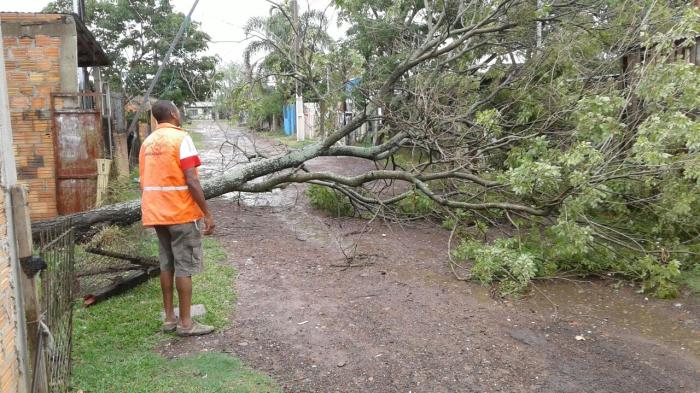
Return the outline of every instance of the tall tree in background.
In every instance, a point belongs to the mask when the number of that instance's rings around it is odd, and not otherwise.
[[[328,21],[324,13],[318,10],[308,9],[299,14],[295,0],[282,3],[272,3],[269,16],[250,18],[243,29],[250,41],[244,52],[244,63],[251,78],[251,89],[259,91],[263,99],[270,100],[270,104],[278,102],[290,102],[297,92],[305,97],[305,100],[319,103],[321,119],[325,119],[329,98],[328,83],[324,83],[328,74],[323,60],[324,56],[332,46],[332,41],[327,32]],[[325,121],[320,121],[320,133],[324,133]],[[280,112],[280,107],[271,107],[274,113]],[[274,89],[269,88],[268,81],[273,81]],[[263,56],[256,61],[258,55]]]
[[[160,60],[167,50],[185,16],[183,13],[175,12],[169,0],[87,0],[85,21],[115,65],[104,70],[104,77],[116,91],[122,90],[129,99],[142,94],[159,66]],[[188,102],[209,99],[215,87],[217,57],[204,55],[211,37],[200,30],[200,24],[193,21],[187,26],[186,33],[180,44],[176,48],[155,88],[153,96],[174,101],[178,105]],[[44,9],[48,12],[72,12],[72,0],[58,0],[51,3]]]

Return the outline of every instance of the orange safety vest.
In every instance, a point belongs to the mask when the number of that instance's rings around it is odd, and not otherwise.
[[[139,160],[140,179],[142,191],[142,198],[141,205],[143,226],[180,224],[194,221],[202,218],[204,214],[193,198],[187,186],[185,176],[180,164],[180,147],[187,134],[179,128],[167,123],[161,123],[154,132],[145,139],[140,149]]]

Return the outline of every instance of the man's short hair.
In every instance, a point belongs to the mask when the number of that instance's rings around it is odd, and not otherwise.
[[[174,120],[173,113],[178,111],[177,107],[170,101],[163,100],[159,100],[151,106],[151,111],[153,116],[159,124],[170,120]]]

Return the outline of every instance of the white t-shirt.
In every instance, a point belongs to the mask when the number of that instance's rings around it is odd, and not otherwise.
[[[194,144],[190,136],[186,135],[183,139],[181,143],[179,151],[180,155],[180,166],[183,171],[190,168],[200,166],[201,162]]]

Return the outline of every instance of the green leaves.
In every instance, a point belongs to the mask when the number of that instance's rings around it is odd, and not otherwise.
[[[492,244],[486,245],[478,241],[466,239],[453,251],[453,256],[458,259],[474,261],[471,270],[472,276],[483,284],[489,284],[495,281],[500,281],[501,295],[517,294],[525,289],[536,274],[537,268],[534,256],[526,252],[522,252],[516,248],[517,244],[513,239],[498,239]]]
[[[559,187],[562,179],[560,167],[544,161],[535,161],[522,164],[516,168],[510,169],[506,172],[504,177],[512,190],[517,195],[523,196],[536,194],[550,194],[555,192]]]
[[[665,264],[661,264],[654,258],[650,256],[645,256],[639,260],[639,271],[640,277],[643,282],[642,287],[642,291],[651,293],[660,298],[672,298],[677,296],[678,292],[678,282],[681,275],[680,264],[677,260],[673,260]]]
[[[500,112],[496,109],[489,109],[478,112],[475,117],[475,123],[483,127],[485,133],[492,136],[497,137],[501,135],[503,130],[500,124],[502,120]]]
[[[593,96],[581,99],[578,104],[575,113],[576,125],[575,134],[578,140],[599,144],[615,136],[619,136],[625,126],[620,120],[622,110],[626,103],[622,97],[616,96]]]

